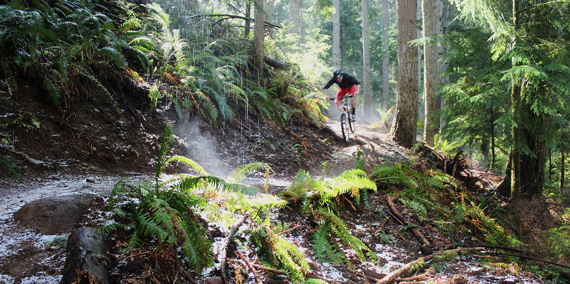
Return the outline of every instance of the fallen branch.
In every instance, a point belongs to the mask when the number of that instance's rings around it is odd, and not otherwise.
[[[256,264],[252,264],[255,268],[264,270],[270,272],[278,274],[282,274],[286,275],[288,274],[284,271],[274,269],[262,266]]]
[[[300,227],[302,225],[296,225],[296,226],[288,230],[284,231],[281,232],[276,235],[279,235],[284,234],[294,230]]]
[[[253,266],[249,261],[242,253],[242,252],[238,250],[236,252],[242,260],[244,260],[249,268],[253,273],[257,283],[260,284],[262,283],[258,275],[257,276],[257,272]]]
[[[426,277],[427,279],[427,276],[434,273],[434,269],[430,268],[425,273],[418,275],[410,277],[397,279],[396,281],[400,282],[409,281],[420,281],[425,280]]]
[[[410,223],[406,221],[404,217],[400,214],[398,210],[397,210],[393,201],[389,195],[386,195],[389,206],[397,219],[399,219],[398,221],[403,224],[407,226],[410,226]],[[418,229],[414,227],[411,227],[409,229],[419,242],[424,246],[428,248],[432,248],[430,243]]]
[[[255,22],[255,19],[248,17],[241,16],[237,15],[225,14],[199,14],[201,15],[196,15],[188,17],[188,19],[201,18],[222,17],[228,19],[240,19],[251,22]],[[265,20],[264,25],[265,26],[273,28],[282,28],[281,26],[267,22]]]
[[[348,268],[349,271],[363,278],[365,278],[369,280],[377,282],[377,281],[381,281],[379,280],[381,279],[377,278],[367,275],[363,274],[352,269]]]
[[[376,284],[381,284],[390,283],[394,281],[398,277],[402,274],[406,272],[414,265],[421,262],[425,262],[437,256],[439,256],[449,252],[453,252],[457,253],[463,251],[476,251],[483,250],[486,248],[480,247],[474,247],[470,248],[460,248],[449,250],[442,251],[429,255],[422,257],[407,264],[387,275],[383,278],[376,282]]]
[[[220,249],[221,251],[220,255],[218,258],[221,264],[221,271],[224,282],[226,282],[225,275],[225,266],[227,251],[227,249],[231,240],[238,229],[245,221],[248,217],[249,216],[249,212],[244,215],[242,219],[234,225],[230,231],[227,237],[224,241],[223,244]]]

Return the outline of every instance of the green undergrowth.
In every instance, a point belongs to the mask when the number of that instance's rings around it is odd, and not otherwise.
[[[234,37],[244,30],[232,20],[221,21],[207,25],[201,22],[204,18],[165,12],[164,7],[173,8],[170,2],[140,5],[122,1],[90,0],[77,0],[58,2],[39,0],[12,0],[0,7],[0,79],[5,81],[8,94],[19,93],[21,79],[35,82],[51,108],[57,111],[63,120],[74,119],[73,112],[80,96],[89,97],[91,92],[100,92],[105,98],[101,105],[108,105],[118,117],[122,117],[125,108],[124,93],[117,90],[111,80],[126,81],[147,94],[144,112],[148,113],[161,108],[173,108],[181,121],[190,116],[198,116],[214,127],[243,118],[257,117],[285,127],[295,122],[323,127],[326,119],[322,111],[328,107],[314,82],[324,71],[326,50],[320,38],[320,45],[303,47],[303,51],[278,48],[284,43],[275,38],[268,43],[268,52],[275,55],[278,49],[281,58],[295,58],[285,52],[310,53],[313,57],[312,61],[300,60],[285,63],[286,68],[278,69],[265,65],[261,78],[255,78],[251,60],[251,39]],[[313,73],[304,75],[296,61],[312,65]],[[8,161],[0,164],[14,175],[18,176]],[[201,15],[203,11],[185,11]],[[227,30],[221,34],[217,28]]]
[[[463,241],[455,236],[468,235],[477,243],[499,246],[520,247],[521,243],[504,229],[496,219],[501,217],[502,211],[495,209],[497,205],[464,188],[458,180],[434,170],[420,171],[415,169],[414,163],[381,164],[368,171],[364,165],[362,153],[354,157],[357,167],[333,177],[313,177],[307,172],[300,169],[290,187],[274,196],[239,183],[247,176],[256,172],[270,173],[271,169],[264,163],[252,163],[237,168],[225,178],[211,176],[199,165],[189,158],[178,156],[166,158],[167,150],[174,137],[170,127],[165,130],[155,180],[134,182],[125,179],[118,182],[111,195],[109,205],[113,215],[104,227],[105,232],[123,231],[127,233],[127,249],[152,244],[156,249],[173,248],[179,252],[179,257],[198,274],[206,267],[211,267],[215,263],[211,233],[217,229],[226,237],[238,221],[245,218],[244,226],[239,227],[233,241],[239,251],[254,250],[263,266],[284,271],[292,283],[318,283],[322,280],[308,278],[310,270],[306,248],[302,248],[288,236],[294,234],[290,224],[279,220],[278,215],[293,210],[307,218],[315,226],[310,232],[312,253],[319,261],[330,263],[335,266],[354,266],[362,262],[379,263],[375,252],[353,234],[342,213],[346,211],[362,211],[364,205],[381,219],[387,218],[384,210],[374,210],[371,203],[372,197],[378,194],[388,194],[416,220],[419,228],[430,225],[453,242]],[[565,240],[569,230],[563,227],[548,231],[549,239],[555,241],[553,252],[562,260],[569,256]],[[163,175],[165,167],[172,163],[185,164],[194,174],[178,174],[166,180]],[[446,263],[459,256],[455,253],[438,256],[429,265],[437,271],[444,271]],[[395,243],[396,239],[386,232],[381,232],[386,243]],[[488,259],[490,267],[501,262]],[[418,271],[426,267],[426,263],[417,266]],[[321,176],[326,176],[326,163]]]
[[[304,252],[281,234],[286,228],[274,220],[275,211],[286,206],[287,202],[275,196],[261,193],[256,189],[240,184],[241,180],[253,172],[272,171],[265,163],[252,163],[237,168],[224,179],[210,175],[199,165],[189,158],[178,156],[166,158],[167,150],[174,137],[169,126],[163,133],[163,141],[159,156],[155,181],[132,181],[124,178],[115,185],[109,200],[109,210],[113,213],[102,229],[105,233],[125,232],[127,236],[124,253],[128,254],[135,248],[149,245],[158,250],[169,248],[179,251],[179,257],[195,272],[199,274],[202,269],[213,266],[214,261],[212,243],[209,237],[211,230],[230,231],[236,222],[246,216],[247,229],[242,229],[237,233],[251,236],[245,239],[237,238],[238,250],[244,250],[250,246],[258,247],[259,251],[264,252],[262,261],[269,267],[284,270],[296,284],[311,280],[307,283],[319,283],[305,277],[309,269]],[[164,169],[171,163],[182,163],[192,170],[193,174],[179,174],[167,179],[163,178]]]

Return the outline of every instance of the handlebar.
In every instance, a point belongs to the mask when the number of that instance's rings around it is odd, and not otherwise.
[[[355,96],[352,94],[348,94],[350,95],[346,95],[342,97],[340,97],[341,99],[344,98],[351,98]],[[332,100],[334,100],[337,98],[335,97],[332,97],[328,99]]]

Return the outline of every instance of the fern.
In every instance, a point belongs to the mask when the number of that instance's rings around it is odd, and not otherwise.
[[[256,163],[251,163],[241,166],[237,168],[231,172],[230,173],[227,180],[229,182],[238,183],[242,181],[246,176],[252,173],[261,170],[267,171],[266,170],[273,172],[273,171],[270,166],[265,163],[258,162]]]
[[[268,225],[267,221],[262,227],[266,234],[266,242],[271,247],[269,247],[276,259],[280,264],[289,274],[293,282],[299,282],[304,280],[304,276],[310,268],[305,259],[305,255],[294,245],[290,243],[280,235],[273,232]]]
[[[326,225],[321,225],[314,231],[312,247],[316,257],[320,260],[324,262],[329,262],[335,265],[339,265],[343,264],[348,263],[348,259],[341,250],[338,244],[334,245],[329,241],[330,235],[330,227]]]
[[[45,79],[44,84],[45,82],[45,87],[50,99],[50,100],[54,106],[58,106],[61,98],[61,95],[58,89],[54,83],[50,80],[49,79]]]
[[[11,174],[18,180],[21,180],[22,176],[21,177],[21,172],[18,166],[7,157],[0,155],[0,166],[7,170]]]

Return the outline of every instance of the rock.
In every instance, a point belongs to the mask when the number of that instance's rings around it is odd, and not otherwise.
[[[78,224],[82,217],[88,210],[95,199],[97,195],[89,194],[76,194],[72,195],[57,196],[40,199],[24,205],[14,215],[15,220],[27,227],[38,230],[41,234],[51,235],[63,232],[69,232]]]
[[[107,258],[106,254],[108,249],[102,232],[95,228],[87,227],[82,227],[77,229],[73,230],[68,239],[66,253],[66,259],[63,271],[63,276],[60,284],[75,284],[88,283],[109,284],[109,278],[107,264]]]
[[[452,279],[452,283],[459,284],[463,284],[468,282],[469,280],[465,275],[459,274],[455,274]]]

